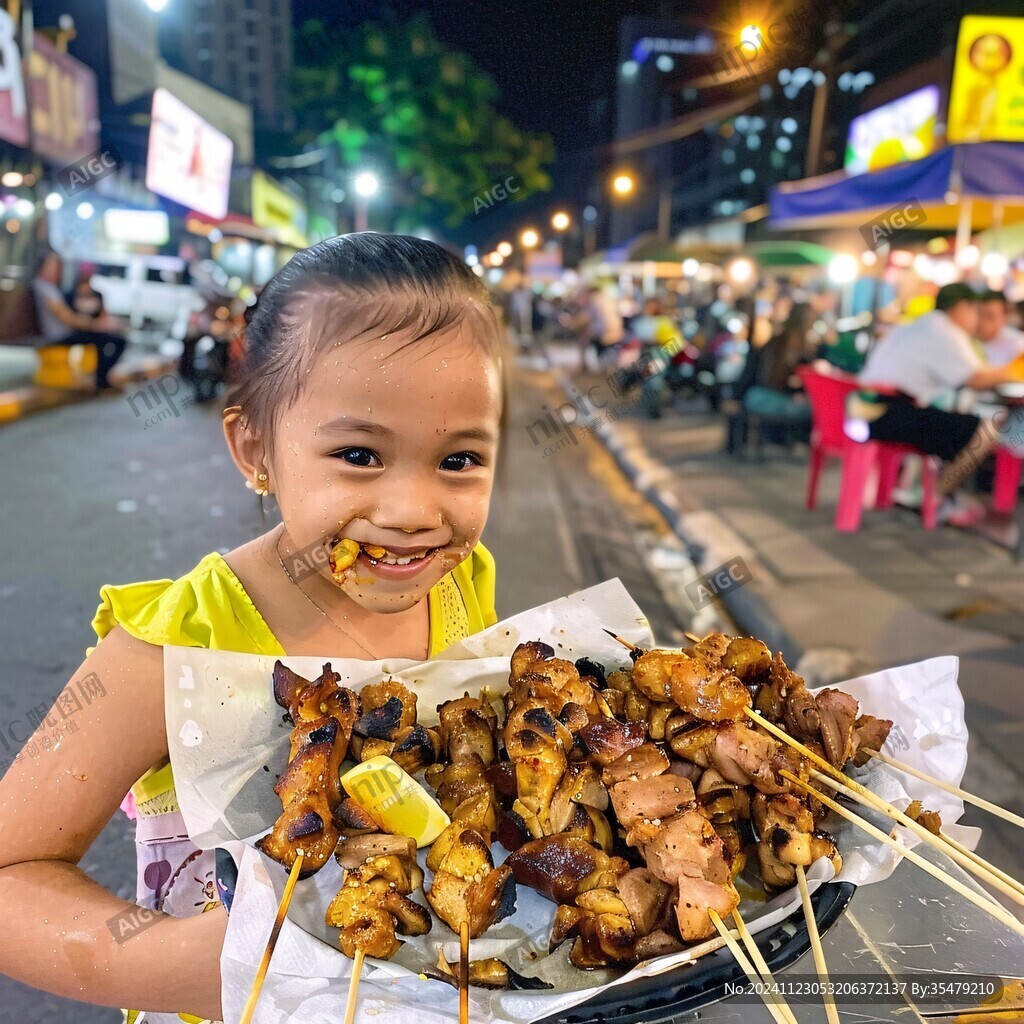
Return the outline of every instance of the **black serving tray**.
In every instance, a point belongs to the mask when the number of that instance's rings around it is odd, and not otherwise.
[[[725,998],[726,984],[745,981],[745,975],[727,949],[703,957],[692,966],[683,966],[665,975],[616,986],[596,997],[560,1013],[545,1018],[536,1024],[659,1024]],[[810,949],[810,941],[803,913],[799,907],[791,916],[774,928],[753,936],[773,973],[793,964]],[[819,933],[824,934],[843,913],[851,900],[856,887],[849,882],[829,882],[819,887],[811,897]]]

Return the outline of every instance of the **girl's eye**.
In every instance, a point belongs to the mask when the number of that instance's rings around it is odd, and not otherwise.
[[[469,468],[472,465],[482,465],[482,459],[477,454],[470,452],[459,452],[445,457],[440,464],[440,468],[445,470],[459,472]]]
[[[331,457],[341,459],[350,465],[365,468],[383,468],[383,464],[377,455],[371,449],[358,447],[350,447],[331,453]]]

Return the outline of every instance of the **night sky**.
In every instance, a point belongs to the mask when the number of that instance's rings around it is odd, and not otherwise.
[[[500,110],[526,131],[550,131],[558,151],[573,150],[593,142],[583,137],[586,125],[580,113],[593,97],[610,93],[614,85],[619,20],[627,15],[655,16],[661,5],[655,0],[526,0],[505,5],[488,0],[435,0],[431,4],[409,0],[349,0],[344,11],[335,16],[340,24],[356,24],[389,9],[403,15],[426,12],[439,38],[452,48],[468,53],[501,89]],[[326,20],[322,0],[292,0],[296,25],[314,16]],[[699,4],[672,5],[692,12]]]

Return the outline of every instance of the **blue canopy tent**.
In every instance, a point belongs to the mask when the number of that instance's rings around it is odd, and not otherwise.
[[[958,231],[958,239],[965,243],[970,231],[1024,221],[1024,144],[995,142],[953,145],[921,159],[874,172],[850,177],[844,172],[777,185],[771,192],[769,225],[774,228],[799,229],[861,227],[898,204],[918,202],[926,215],[918,229],[929,231]]]

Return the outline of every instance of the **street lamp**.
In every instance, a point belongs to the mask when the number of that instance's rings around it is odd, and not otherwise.
[[[360,232],[368,230],[368,203],[370,198],[378,193],[380,186],[380,181],[372,171],[360,171],[353,180],[353,187],[357,197],[355,204],[355,231]]]
[[[508,241],[501,241],[496,247],[496,252],[504,258],[507,258],[512,255],[513,247]]]
[[[569,228],[571,221],[569,215],[563,211],[558,211],[552,216],[551,223],[553,228],[557,231],[562,232]]]
[[[622,197],[632,194],[635,188],[635,180],[632,174],[628,172],[620,172],[613,177],[612,182],[612,189],[615,194]]]
[[[533,249],[539,244],[540,238],[536,230],[530,228],[523,231],[520,237],[520,242],[524,249]]]

